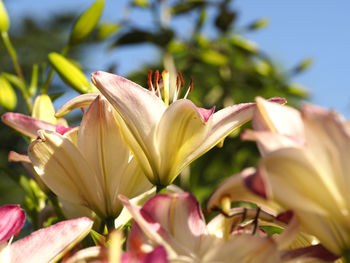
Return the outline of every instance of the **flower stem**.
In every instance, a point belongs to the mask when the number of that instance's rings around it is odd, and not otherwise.
[[[61,209],[57,196],[51,192],[50,191],[47,195],[49,200],[50,200],[52,204],[57,217],[60,221],[64,220],[66,219]]]
[[[21,69],[17,59],[17,54],[11,42],[7,32],[1,32],[1,36],[5,46],[11,58],[15,68],[16,73],[20,79],[24,81],[24,77]]]
[[[161,185],[157,185],[156,188],[156,194],[160,194],[165,193],[166,189],[166,186]]]

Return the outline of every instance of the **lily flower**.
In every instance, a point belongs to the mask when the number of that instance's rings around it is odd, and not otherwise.
[[[165,248],[170,262],[248,262],[292,262],[297,259],[301,262],[306,262],[307,256],[303,253],[295,254],[283,250],[293,238],[297,232],[298,221],[294,217],[289,227],[277,238],[273,238],[258,230],[256,226],[258,217],[255,211],[237,212],[230,216],[228,229],[230,230],[229,236],[225,239],[225,229],[226,217],[219,215],[206,224],[201,210],[195,197],[187,193],[182,194],[158,195],[148,200],[146,204],[140,209],[129,202],[127,198],[121,196],[120,199],[133,216],[135,220],[131,228],[128,239],[128,250],[139,252],[151,251],[156,246],[160,245]],[[251,224],[244,223],[253,227],[253,232],[241,228],[236,224],[245,219],[254,218]],[[274,221],[274,217],[262,211],[259,217]]]
[[[34,232],[30,235],[13,243],[7,243],[6,241],[19,232],[25,220],[25,212],[16,205],[7,205],[0,208],[0,262],[3,263],[45,263],[54,262],[58,260],[71,248],[86,236],[92,228],[93,222],[87,218],[82,218],[64,221],[43,229]]]
[[[178,95],[183,84],[182,77],[179,77],[173,98],[168,97],[170,93],[169,74],[166,70],[161,74],[163,81],[163,93],[159,84],[159,73],[156,72],[153,85],[149,74],[149,82],[150,90],[145,89],[131,81],[119,76],[99,71],[92,74],[92,81],[118,112],[117,116],[124,137],[149,180],[159,188],[169,185],[186,166],[224,140],[224,138],[240,126],[251,119],[255,107],[255,103],[247,103],[230,106],[214,113],[215,108],[205,109],[198,107],[191,101],[186,98],[193,85],[189,89],[184,99],[178,99]],[[275,98],[277,102],[284,103],[285,99]]]
[[[66,201],[88,207],[103,219],[114,218],[121,212],[122,206],[117,196],[121,193],[131,198],[143,193],[152,187],[139,166],[131,154],[129,149],[123,139],[114,115],[114,111],[106,100],[97,96],[85,113],[78,131],[76,141],[73,141],[60,133],[48,130],[39,130],[39,137],[29,145],[28,154],[36,172],[50,189],[59,197]]]
[[[258,98],[256,111],[253,118],[254,131],[248,131],[242,134],[243,139],[256,140],[263,157],[259,163],[258,169],[254,174],[255,184],[245,183],[246,189],[251,190],[249,198],[254,194],[264,197],[269,204],[277,205],[281,210],[290,209],[294,211],[300,222],[302,229],[317,238],[327,249],[336,254],[346,256],[350,248],[350,201],[348,191],[350,184],[349,176],[350,168],[349,164],[350,154],[350,134],[349,123],[336,113],[310,104],[305,105],[300,112],[288,106],[283,106]],[[217,204],[220,197],[225,195],[224,187],[229,195],[234,196],[235,185],[232,178],[231,183],[224,185],[212,200],[211,204]]]

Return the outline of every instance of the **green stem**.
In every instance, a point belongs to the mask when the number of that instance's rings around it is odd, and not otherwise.
[[[7,32],[1,32],[1,36],[5,46],[11,58],[14,65],[15,70],[17,75],[24,81],[24,77],[21,69],[17,59],[17,54],[11,42]]]
[[[62,221],[66,219],[60,207],[59,202],[56,195],[55,195],[51,192],[47,194],[48,198],[51,202],[55,211],[56,214],[60,222],[61,221]]]
[[[50,86],[52,79],[54,75],[55,71],[52,67],[49,73],[48,77],[45,83],[43,89],[42,87],[42,92],[43,94],[47,93],[48,90]],[[68,45],[61,51],[61,55],[65,56],[69,50],[70,48],[70,46]]]
[[[25,80],[20,66],[18,62],[17,55],[17,54],[11,42],[7,32],[1,32],[1,37],[8,52],[10,56],[14,66],[17,75],[25,84]],[[29,112],[32,112],[32,102],[31,97],[27,94],[26,90],[21,90],[23,96],[26,104],[28,108]]]
[[[160,194],[165,193],[166,189],[166,186],[161,185],[157,185],[156,188],[156,194]]]

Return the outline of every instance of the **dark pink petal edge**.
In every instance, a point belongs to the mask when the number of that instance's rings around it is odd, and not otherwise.
[[[245,176],[243,181],[245,185],[250,191],[259,196],[265,199],[267,199],[268,198],[266,190],[265,183],[262,176],[258,168],[255,173],[250,174],[246,176]]]
[[[321,262],[333,262],[338,259],[340,258],[340,257],[332,253],[325,248],[322,244],[312,246],[300,248],[288,251],[285,252],[283,256],[284,259],[292,259],[300,257],[305,257],[319,259],[323,261]]]
[[[6,241],[19,232],[23,225],[25,220],[25,212],[18,206],[20,205],[7,205],[0,207],[0,242]]]

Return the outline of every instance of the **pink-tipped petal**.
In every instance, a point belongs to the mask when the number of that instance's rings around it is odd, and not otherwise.
[[[162,100],[150,91],[145,89],[133,82],[122,77],[105,72],[99,71],[92,74],[92,80],[95,85],[114,107],[126,123],[126,125],[145,153],[146,153],[152,148],[154,148],[154,140],[153,135],[156,127],[166,108],[166,107]]]
[[[212,122],[211,129],[207,137],[203,142],[193,153],[188,156],[184,162],[183,162],[185,167],[187,165],[197,158],[208,151],[215,146],[227,136],[242,125],[247,122],[252,118],[256,105],[255,103],[242,103],[225,108],[213,114],[211,118]],[[269,100],[282,104],[285,103],[285,99],[281,98],[273,98]],[[183,170],[183,167],[180,167],[179,170]]]
[[[283,106],[278,103],[272,102],[259,97],[256,98],[257,109],[254,114],[253,121],[253,126],[255,130],[262,131],[269,131],[292,137],[299,138],[300,141],[304,141],[304,128],[300,113],[295,109],[288,106]]]
[[[9,112],[2,115],[2,121],[7,125],[21,133],[28,136],[32,138],[36,138],[38,136],[37,131],[42,129],[44,130],[48,130],[55,131],[56,127],[54,124],[34,118],[31,117],[23,114],[17,113]]]
[[[232,176],[222,183],[214,193],[209,200],[207,206],[208,210],[221,206],[221,201],[223,197],[227,196],[233,201],[243,201],[257,203],[265,208],[267,208],[273,211],[281,211],[282,207],[275,202],[267,200],[270,194],[268,189],[264,180],[261,176],[260,171],[258,171],[254,168],[246,168],[240,173]]]
[[[93,221],[85,217],[76,219],[64,221],[43,229],[41,229],[22,239],[13,243],[10,247],[11,262],[22,263],[55,262],[60,258],[70,249],[87,235],[91,229],[93,224]]]
[[[0,243],[6,241],[19,232],[23,225],[25,220],[25,212],[18,206],[20,205],[7,205],[0,207]]]

